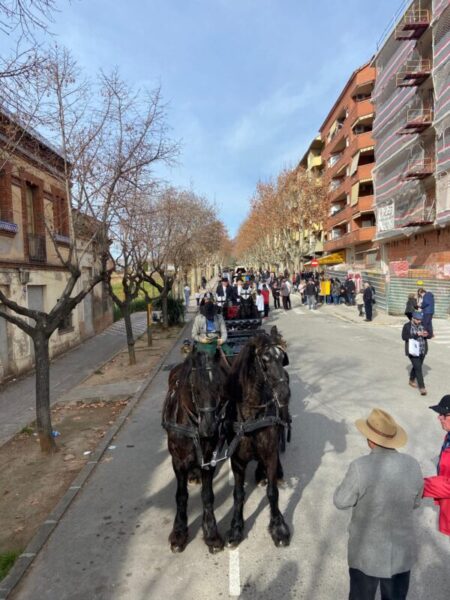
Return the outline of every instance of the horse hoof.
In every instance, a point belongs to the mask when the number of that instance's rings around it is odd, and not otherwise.
[[[174,553],[180,553],[184,551],[185,547],[185,545],[183,546],[175,544],[171,544],[170,548],[173,554]]]
[[[170,548],[173,553],[179,553],[183,552],[187,544],[188,539],[187,534],[172,532],[169,538]]]
[[[267,486],[267,479],[263,479],[259,481],[258,480],[257,484],[259,487],[263,487]]]
[[[270,527],[269,528],[270,533],[275,546],[278,547],[284,547],[289,546],[290,542],[290,531],[288,527],[285,523],[281,523]]]
[[[242,532],[238,531],[230,531],[227,536],[227,540],[226,543],[227,547],[232,549],[237,547],[242,542],[243,538]]]

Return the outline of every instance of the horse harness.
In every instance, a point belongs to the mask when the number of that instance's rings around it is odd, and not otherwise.
[[[202,408],[198,407],[191,377],[189,378],[192,400],[196,413],[185,406],[181,406],[190,421],[188,425],[179,424],[173,421],[169,421],[163,416],[162,426],[167,432],[171,431],[192,439],[198,462],[202,469],[214,468],[217,464],[231,457],[243,437],[257,430],[272,426],[281,426],[288,431],[287,439],[290,443],[291,431],[291,419],[289,413],[287,420],[283,420],[280,415],[281,409],[288,408],[288,404],[282,404],[276,391],[270,383],[263,365],[261,357],[257,353],[257,361],[265,383],[271,392],[271,397],[265,404],[252,406],[251,409],[265,409],[264,415],[258,418],[247,420],[239,420],[233,424],[234,436],[223,456],[219,456],[222,451],[226,439],[225,424],[225,413],[228,401],[224,403],[216,417],[218,425],[219,437],[217,445],[209,462],[205,462],[201,445],[199,432],[200,416],[202,412],[216,412],[218,406]],[[171,393],[171,399],[175,396],[180,380],[176,380],[174,388]],[[286,352],[277,345],[274,349],[279,359],[278,352]],[[212,380],[211,367],[206,367],[211,382]],[[178,398],[175,414],[179,411]],[[275,408],[275,415],[268,414]],[[192,371],[197,370],[193,366]],[[285,380],[280,378],[280,382]]]
[[[186,425],[180,424],[173,421],[169,421],[163,416],[162,426],[167,432],[171,431],[192,439],[196,454],[197,460],[202,469],[207,470],[216,466],[218,462],[228,459],[227,452],[223,457],[217,458],[223,448],[226,437],[224,427],[225,417],[225,413],[228,401],[224,403],[215,418],[218,425],[219,437],[217,445],[212,454],[211,461],[205,462],[201,445],[199,431],[200,419],[201,413],[217,412],[219,403],[211,407],[199,407],[197,401],[191,376],[189,376],[192,402],[194,406],[195,412],[185,406],[181,405],[181,410],[183,410],[189,419],[190,423]],[[171,398],[175,397],[179,382],[177,378],[174,388],[171,393]],[[212,371],[210,366],[206,367],[208,373],[209,380],[212,381]],[[177,404],[174,413],[176,415],[180,407],[177,396]],[[196,367],[192,367],[192,371],[196,371]]]
[[[288,430],[287,439],[290,443],[291,435],[291,418],[288,411],[288,416],[286,420],[281,417],[280,413],[282,409],[288,409],[288,403],[281,403],[278,393],[270,383],[260,355],[257,352],[257,361],[264,380],[264,384],[269,388],[271,393],[269,401],[263,404],[250,406],[253,409],[265,409],[264,415],[258,418],[244,420],[240,414],[241,419],[233,424],[233,430],[235,434],[227,450],[228,457],[231,457],[241,440],[244,436],[260,429],[272,426],[280,426]],[[274,350],[277,355],[276,358],[279,359],[279,352],[285,353],[281,347],[275,345]],[[269,414],[274,407],[275,415]],[[285,378],[281,378],[277,381],[283,382]]]

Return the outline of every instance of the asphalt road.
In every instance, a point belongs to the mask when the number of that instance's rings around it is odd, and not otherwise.
[[[425,474],[432,474],[443,435],[434,413],[427,408],[449,390],[447,377],[450,351],[431,344],[425,380],[430,393],[425,399],[407,385],[407,365],[399,330],[365,323],[350,324],[329,315],[324,308],[313,313],[297,307],[287,313],[278,311],[269,324],[276,323],[288,339],[292,388],[293,439],[283,459],[286,482],[280,493],[280,505],[293,532],[289,548],[275,548],[267,531],[269,518],[265,488],[255,487],[249,479],[245,509],[246,538],[238,549],[210,556],[202,540],[199,489],[191,486],[189,510],[190,542],[182,555],[171,555],[167,541],[175,510],[175,483],[163,431],[160,426],[160,410],[166,390],[167,371],[160,372],[114,442],[115,449],[109,450],[55,531],[14,596],[15,600],[172,600],[208,600],[235,597],[251,600],[275,599],[342,600],[348,596],[346,549],[349,513],[333,509],[332,494],[351,460],[368,451],[365,441],[353,426],[353,421],[378,405],[392,413],[411,435],[407,450],[419,459]],[[416,513],[421,556],[413,572],[409,600],[447,600],[450,586],[449,562],[450,539],[436,532],[437,511],[428,500]],[[226,463],[215,477],[216,514],[221,532],[225,533],[231,519],[232,499],[230,469]],[[177,363],[180,351],[176,348],[166,363]]]

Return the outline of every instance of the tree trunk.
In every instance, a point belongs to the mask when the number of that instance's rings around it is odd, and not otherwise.
[[[129,364],[132,365],[136,364],[136,358],[134,345],[135,345],[132,326],[130,308],[128,304],[124,304],[122,311],[123,316],[125,324],[127,341],[129,358]]]
[[[55,440],[52,434],[52,429],[50,405],[50,370],[49,347],[49,338],[42,332],[36,330],[33,340],[35,355],[36,385],[36,421],[40,444],[41,451],[47,453],[52,453],[57,451]]]
[[[163,328],[166,329],[168,328],[168,303],[167,294],[164,294],[162,298],[161,297],[161,302],[163,317]]]
[[[153,342],[152,333],[152,303],[148,301],[148,298],[146,303],[147,315],[147,346],[151,347]]]

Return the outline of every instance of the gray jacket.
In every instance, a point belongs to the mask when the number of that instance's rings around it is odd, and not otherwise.
[[[334,493],[334,504],[339,509],[353,508],[349,527],[348,560],[349,567],[357,569],[370,576],[388,578],[411,569],[416,559],[416,545],[413,518],[413,510],[420,505],[423,487],[423,477],[418,462],[409,455],[376,446],[369,454],[359,458],[352,462],[342,482]]]
[[[214,316],[214,320],[217,333],[215,335],[207,334],[207,323],[206,318],[203,314],[198,314],[195,318],[192,330],[192,337],[196,342],[200,342],[201,339],[207,337],[210,339],[216,339],[220,337],[224,343],[227,339],[227,332],[223,316],[219,314]]]

